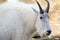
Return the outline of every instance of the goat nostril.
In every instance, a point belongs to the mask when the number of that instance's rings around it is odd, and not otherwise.
[[[50,35],[51,34],[51,30],[48,30],[47,33],[47,35]]]

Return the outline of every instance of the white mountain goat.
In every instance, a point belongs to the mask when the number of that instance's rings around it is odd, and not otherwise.
[[[0,40],[31,40],[32,36],[32,34],[36,31],[37,31],[40,37],[45,37],[51,34],[51,30],[49,24],[49,18],[48,14],[49,10],[49,6],[50,6],[48,1],[46,0],[46,1],[48,4],[47,9],[45,10],[42,9],[38,1],[35,0],[37,3],[39,7],[33,5],[29,5],[18,1],[19,0],[8,0],[8,1],[2,4],[0,4]],[[35,38],[35,36],[32,37]]]

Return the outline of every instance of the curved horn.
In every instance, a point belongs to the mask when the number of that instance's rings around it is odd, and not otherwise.
[[[36,0],[35,0],[39,7],[41,14],[43,14],[43,11],[38,1]]]
[[[50,5],[49,1],[45,0],[48,4],[47,7],[46,11],[48,14],[49,11]]]

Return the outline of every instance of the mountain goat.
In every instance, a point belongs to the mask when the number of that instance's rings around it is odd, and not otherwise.
[[[36,31],[37,31],[40,37],[45,37],[51,34],[51,30],[49,24],[49,18],[48,14],[49,10],[49,6],[50,6],[48,1],[46,0],[46,1],[48,4],[47,9],[45,10],[42,9],[38,1],[35,0],[38,5],[38,7],[33,5],[26,4],[18,1],[19,0],[8,0],[8,1],[2,4],[0,4],[0,40],[31,40],[32,36],[32,34]],[[33,38],[35,37],[34,35]]]

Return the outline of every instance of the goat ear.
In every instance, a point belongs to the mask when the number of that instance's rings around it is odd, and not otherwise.
[[[34,8],[32,8],[34,12],[38,13],[38,11]]]

